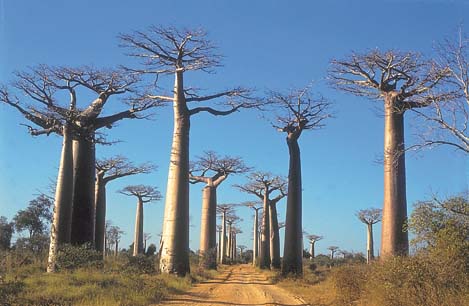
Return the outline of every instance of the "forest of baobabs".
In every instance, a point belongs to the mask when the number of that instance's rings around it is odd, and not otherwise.
[[[464,306],[469,299],[469,189],[467,167],[469,148],[469,29],[466,23],[469,2],[401,0],[314,3],[307,1],[198,1],[115,3],[108,0],[68,3],[52,0],[47,3],[0,2],[0,305],[343,305]]]

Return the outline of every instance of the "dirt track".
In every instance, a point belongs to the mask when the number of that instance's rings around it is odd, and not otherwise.
[[[254,306],[258,305],[267,306],[282,306],[299,305],[308,306],[301,299],[290,294],[283,289],[271,284],[265,275],[258,272],[250,265],[240,265],[236,266],[228,266],[214,279],[198,284],[185,294],[173,296],[160,304],[164,305],[213,306],[225,305]]]

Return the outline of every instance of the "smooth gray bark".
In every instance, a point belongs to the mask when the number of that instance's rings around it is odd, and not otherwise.
[[[77,245],[89,243],[94,248],[94,236],[95,214],[94,208],[95,204],[95,145],[91,137],[82,137],[73,141],[74,184],[73,201],[73,207],[71,227],[71,243]]]
[[[55,272],[56,266],[56,259],[58,248],[61,244],[70,243],[71,231],[73,184],[73,160],[72,137],[69,127],[66,124],[63,128],[63,140],[61,157],[57,181],[55,199],[53,222],[51,229],[51,234],[48,259],[47,272]]]
[[[95,246],[97,251],[103,252],[104,248],[105,232],[106,203],[106,183],[103,176],[98,174],[96,178],[95,197],[95,210],[96,214],[95,233]]]
[[[389,93],[385,100],[384,159],[384,197],[382,223],[381,256],[384,259],[389,256],[402,255],[408,255],[408,234],[404,227],[407,220],[406,186],[405,163],[404,128],[404,112],[396,110],[398,101]]]
[[[189,144],[190,116],[185,101],[182,70],[177,70],[175,77],[173,111],[174,109],[174,128],[171,152],[165,206],[165,211],[163,225],[163,245],[160,262],[160,270],[165,273],[174,273],[179,276],[183,276],[190,272],[189,259]]]
[[[259,228],[258,221],[258,209],[255,209],[254,222],[254,227],[253,234],[254,238],[253,239],[253,265],[255,266],[257,262],[259,253],[259,237],[258,226]]]
[[[202,211],[201,218],[201,223],[200,246],[199,248],[201,257],[203,262],[203,266],[208,269],[216,269],[216,260],[217,256],[216,247],[216,209],[217,205],[216,192],[216,187],[207,185],[203,189]]]
[[[290,157],[289,166],[287,205],[285,233],[284,252],[282,271],[283,274],[287,274],[291,273],[301,275],[302,273],[302,192],[300,151],[296,136],[291,138],[289,134],[287,141]]]
[[[373,232],[373,228],[372,230],[373,225],[371,224],[367,224],[367,263],[370,263],[374,258],[374,251]]]
[[[271,268],[274,269],[280,269],[281,267],[280,249],[279,228],[278,221],[276,203],[271,202],[269,205],[270,225],[270,246]]]
[[[270,251],[270,219],[269,198],[268,200],[269,194],[269,190],[265,189],[264,191],[263,210],[262,230],[261,233],[261,242],[259,258],[259,267],[262,269],[269,269],[271,264]]]
[[[142,199],[139,198],[137,203],[136,216],[135,226],[134,237],[134,243],[133,256],[136,256],[144,253],[143,240],[143,203]]]

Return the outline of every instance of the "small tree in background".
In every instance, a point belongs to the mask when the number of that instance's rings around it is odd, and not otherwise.
[[[382,213],[382,209],[371,208],[369,209],[364,209],[357,212],[356,214],[359,220],[363,223],[367,225],[367,263],[370,263],[374,258],[374,253],[373,230],[373,225],[381,221]]]
[[[134,237],[134,242],[133,257],[144,253],[143,244],[143,204],[151,202],[160,200],[161,196],[160,192],[154,187],[141,185],[132,185],[126,187],[118,192],[125,195],[129,196],[133,196],[137,197],[137,204],[136,217]]]

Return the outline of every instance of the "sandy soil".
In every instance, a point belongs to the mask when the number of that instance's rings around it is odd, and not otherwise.
[[[250,265],[226,266],[218,276],[214,279],[198,284],[185,294],[173,296],[161,303],[161,305],[192,305],[215,306],[226,305],[253,306],[257,305],[268,306],[280,306],[301,305],[305,306],[309,305],[299,298],[292,295],[281,288],[270,283],[266,276],[258,272]]]

